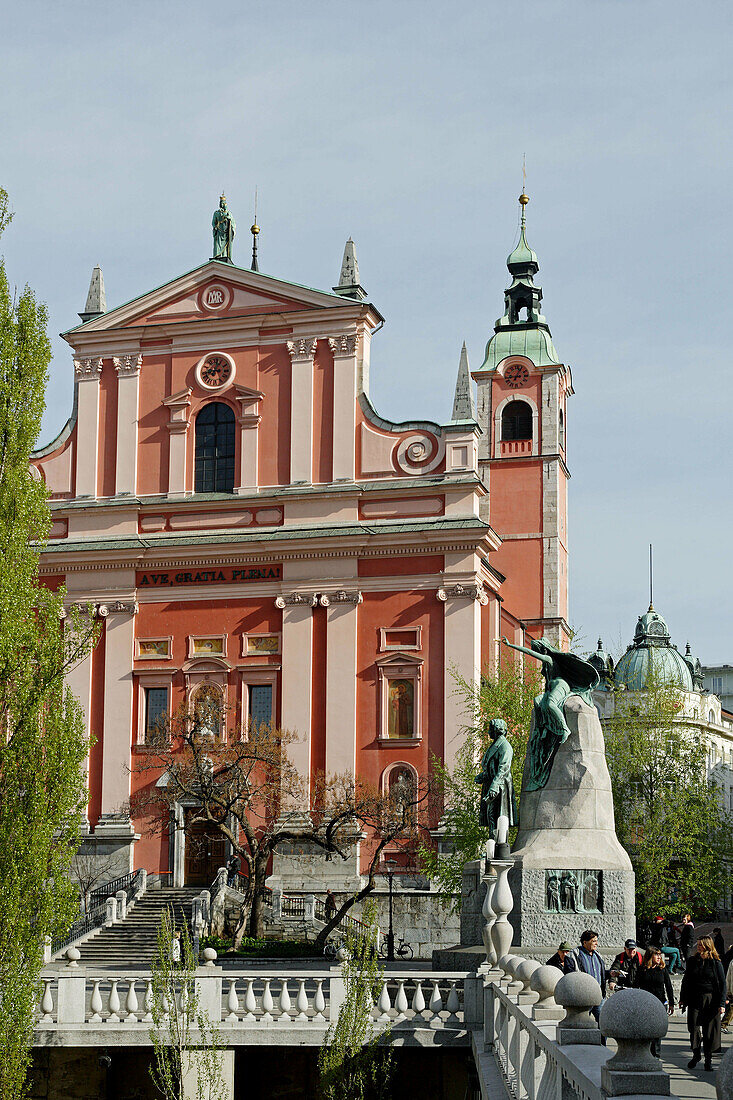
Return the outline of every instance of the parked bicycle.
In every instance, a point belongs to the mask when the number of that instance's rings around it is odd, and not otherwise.
[[[400,939],[394,949],[394,954],[395,958],[410,959],[414,958],[414,952],[412,946],[403,939]],[[387,958],[388,954],[388,941],[386,936],[385,936],[380,947],[380,954],[382,958]]]
[[[324,945],[323,952],[324,957],[333,961],[342,961],[348,953],[348,949],[345,938],[339,936],[330,936],[326,941]]]

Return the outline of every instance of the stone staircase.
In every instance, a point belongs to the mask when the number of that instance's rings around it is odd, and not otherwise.
[[[201,892],[201,887],[183,887],[155,889],[146,892],[131,905],[124,920],[110,927],[103,927],[82,942],[75,945],[80,953],[79,965],[109,968],[129,967],[138,969],[150,967],[157,948],[157,937],[163,911],[167,907],[172,908],[178,928],[186,921],[190,929],[192,902]]]

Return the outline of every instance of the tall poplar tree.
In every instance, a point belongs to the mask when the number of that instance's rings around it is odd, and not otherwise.
[[[40,429],[50,357],[46,311],[27,286],[20,294],[12,290],[0,259],[0,1096],[5,1100],[18,1100],[24,1095],[45,937],[65,931],[75,914],[79,901],[67,871],[77,845],[86,798],[84,764],[88,750],[81,708],[64,684],[65,673],[85,655],[90,642],[90,630],[75,613],[64,619],[63,592],[46,589],[39,581],[39,557],[50,527],[46,486],[30,473],[29,458]],[[0,189],[0,234],[10,221],[7,193]]]

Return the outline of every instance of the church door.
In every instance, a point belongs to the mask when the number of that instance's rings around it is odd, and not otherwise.
[[[202,821],[189,827],[187,823],[185,838],[185,884],[207,886],[212,883],[218,870],[225,862],[225,843],[224,838],[217,828]],[[187,812],[187,817],[196,815],[194,809]]]

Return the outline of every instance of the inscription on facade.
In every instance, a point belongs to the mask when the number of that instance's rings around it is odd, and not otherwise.
[[[574,870],[548,869],[546,873],[546,909],[550,912],[597,913],[602,912],[602,872],[595,870],[573,869]]]
[[[149,572],[137,572],[136,583],[138,588],[166,587],[188,585],[234,584],[263,581],[280,581],[282,577],[282,565],[273,565],[229,567],[204,569],[185,571]]]

